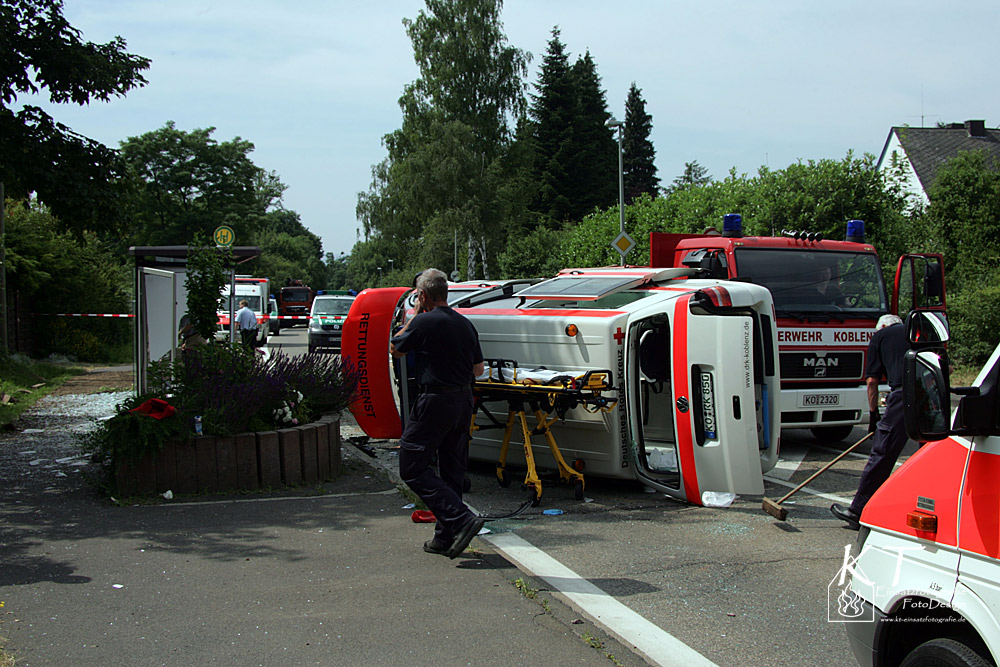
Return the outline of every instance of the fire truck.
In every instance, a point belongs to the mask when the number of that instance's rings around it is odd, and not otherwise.
[[[564,387],[586,387],[595,373],[608,378],[602,409],[593,409],[583,397],[576,406],[564,404],[551,419],[551,435],[563,459],[573,461],[573,468],[604,477],[637,480],[669,496],[701,506],[714,494],[763,494],[762,473],[774,467],[778,456],[778,395],[777,335],[770,292],[759,285],[694,277],[699,270],[684,268],[607,268],[565,270],[549,280],[496,282],[476,289],[454,289],[451,305],[475,325],[491,373],[513,368],[524,374],[537,369],[571,378],[566,385],[541,387],[543,408],[558,405]],[[414,293],[408,288],[365,289],[355,300],[345,324],[341,353],[359,372],[359,398],[351,407],[360,427],[372,438],[399,438],[413,395],[405,368],[393,368],[388,349],[391,335],[413,311]],[[527,395],[523,401],[484,402],[475,419],[469,457],[492,462],[506,452],[502,429],[492,428],[487,414],[513,413],[512,404],[532,401]],[[511,463],[526,465],[528,454],[543,467],[560,467],[553,447],[537,442],[525,442],[525,452],[512,454]]]
[[[277,297],[279,316],[283,321],[283,325],[289,327],[299,324],[308,324],[311,307],[315,294],[309,286],[302,284],[302,280],[296,280],[291,284],[280,288]]]
[[[996,348],[971,387],[951,387],[949,377],[950,365],[945,346],[948,339],[947,323],[939,314],[917,311],[906,322],[911,348],[903,364],[904,422],[909,438],[925,444],[883,483],[863,509],[859,537],[852,553],[845,552],[844,565],[833,582],[836,619],[844,623],[855,655],[861,666],[933,665],[977,667],[996,666],[1000,660],[1000,487],[997,482],[1000,465],[1000,345]]]
[[[891,312],[905,314],[917,306],[944,310],[945,299],[942,255],[935,254],[907,254],[899,259],[891,300],[887,291],[876,249],[865,241],[864,221],[849,220],[845,241],[823,239],[819,234],[785,231],[782,237],[743,237],[740,214],[725,215],[722,235],[650,234],[650,267],[700,267],[709,276],[764,285],[772,293],[777,324],[781,383],[780,408],[782,428],[809,428],[817,439],[834,441],[846,439],[856,425],[868,422],[868,404],[864,374],[867,346],[879,316]]]

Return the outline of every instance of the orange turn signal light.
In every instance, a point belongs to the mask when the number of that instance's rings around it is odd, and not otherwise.
[[[937,516],[917,510],[908,513],[906,519],[907,526],[918,531],[936,533],[937,529]]]
[[[565,332],[567,336],[574,337],[578,334],[578,327],[574,324],[570,324],[565,327]]]

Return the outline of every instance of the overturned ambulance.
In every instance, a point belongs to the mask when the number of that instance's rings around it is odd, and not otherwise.
[[[490,374],[474,384],[481,407],[476,416],[470,450],[472,460],[495,461],[507,455],[504,434],[490,414],[514,413],[514,406],[490,402],[492,382],[516,382],[537,370],[556,371],[559,381],[539,387],[537,380],[526,379],[525,403],[534,403],[536,418],[550,413],[551,437],[526,446],[527,453],[514,453],[510,462],[564,469],[562,458],[573,462],[571,468],[604,477],[636,479],[665,494],[701,506],[712,493],[763,494],[763,474],[777,462],[780,428],[777,340],[771,295],[765,288],[747,283],[696,278],[697,270],[684,268],[613,268],[567,269],[548,281],[526,280],[456,285],[450,291],[450,305],[475,324]],[[342,355],[357,367],[360,378],[359,399],[351,408],[360,426],[373,438],[399,438],[414,390],[404,366],[393,368],[388,350],[391,333],[412,313],[413,293],[407,288],[367,289],[357,297],[345,324]],[[601,379],[595,400],[585,398],[596,373]],[[538,402],[527,395],[541,392],[546,398]],[[507,385],[505,396],[515,395],[518,388]],[[503,377],[501,368],[518,369]]]

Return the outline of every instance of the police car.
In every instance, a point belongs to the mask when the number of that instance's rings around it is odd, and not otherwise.
[[[343,326],[355,297],[348,293],[341,293],[333,294],[320,292],[313,301],[308,324],[308,348],[309,354],[324,350],[339,352],[341,348],[341,343]]]

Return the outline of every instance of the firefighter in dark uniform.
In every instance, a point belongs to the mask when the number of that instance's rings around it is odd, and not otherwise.
[[[466,319],[447,305],[447,277],[438,269],[426,269],[416,279],[417,300],[416,314],[391,341],[391,353],[398,359],[414,352],[419,391],[400,441],[400,477],[424,502],[436,517],[435,536],[424,544],[424,551],[454,558],[461,555],[485,522],[464,504],[462,496],[468,459],[468,443],[473,407],[472,381],[485,370],[476,328]],[[432,467],[436,455],[440,476]]]
[[[909,348],[904,326],[897,315],[885,315],[880,318],[868,347],[866,367],[867,391],[870,409],[869,432],[875,432],[870,455],[861,476],[858,489],[850,506],[846,508],[839,504],[832,504],[831,512],[838,518],[846,522],[851,529],[858,530],[863,509],[871,497],[888,478],[907,440],[903,419],[903,393],[901,389],[904,355]],[[884,414],[880,417],[878,409],[878,385],[884,375],[890,388]]]

